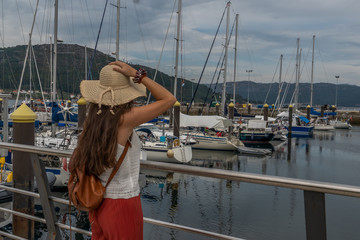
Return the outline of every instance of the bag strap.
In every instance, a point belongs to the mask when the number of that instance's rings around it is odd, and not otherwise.
[[[120,167],[127,153],[128,149],[131,144],[129,139],[133,138],[132,137],[132,134],[131,134],[127,141],[127,142],[123,151],[118,161],[112,171],[105,186],[106,189],[108,185],[111,182],[112,178],[113,178]]]

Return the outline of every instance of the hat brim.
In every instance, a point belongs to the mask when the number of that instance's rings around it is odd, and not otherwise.
[[[114,105],[119,105],[127,103],[137,98],[142,96],[146,97],[146,88],[143,84],[139,84],[135,83],[130,79],[129,84],[125,86],[119,87],[110,87],[101,85],[99,80],[85,80],[81,81],[80,87],[80,91],[82,95],[87,102],[95,103],[109,106]],[[114,99],[112,101],[112,91],[114,95]]]

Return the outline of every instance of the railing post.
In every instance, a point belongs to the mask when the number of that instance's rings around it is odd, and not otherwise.
[[[35,129],[35,123],[36,115],[26,104],[22,104],[19,108],[10,115],[13,120],[13,142],[16,143],[30,145],[34,145]],[[34,192],[34,174],[29,153],[14,151],[13,156],[13,187]],[[14,215],[13,218],[13,232],[15,235],[29,239],[34,239],[34,222]],[[34,214],[34,201],[33,197],[25,196],[15,193],[13,195],[13,210],[32,215]]]
[[[305,212],[306,230],[306,234],[307,240],[327,240],[326,230],[326,226],[325,203],[325,193],[304,190],[304,198]]]
[[[50,193],[50,189],[44,164],[39,158],[36,154],[31,154],[31,160],[33,168],[36,178],[38,189],[40,195],[40,199],[46,221],[47,229],[48,233],[47,238],[48,240],[53,239],[61,240],[61,234],[58,227],[55,225],[56,221],[55,209],[53,202],[49,197]]]

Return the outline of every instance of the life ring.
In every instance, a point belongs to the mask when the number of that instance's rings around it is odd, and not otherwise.
[[[175,139],[173,143],[174,147],[176,147],[180,146],[180,142],[179,139]]]

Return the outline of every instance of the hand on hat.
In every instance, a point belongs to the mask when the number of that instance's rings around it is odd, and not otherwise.
[[[109,63],[109,65],[114,65],[114,66],[113,70],[121,73],[128,77],[135,77],[136,75],[136,70],[127,64],[123,62],[119,61],[117,61]]]

